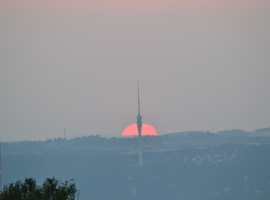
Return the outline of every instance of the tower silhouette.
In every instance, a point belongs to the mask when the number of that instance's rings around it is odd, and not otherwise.
[[[142,138],[141,134],[142,126],[142,116],[140,114],[140,105],[139,90],[139,80],[138,83],[138,109],[137,124],[138,131],[139,145],[139,166],[142,166],[143,162],[142,157]]]

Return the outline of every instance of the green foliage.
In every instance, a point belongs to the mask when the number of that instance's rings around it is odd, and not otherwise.
[[[9,184],[4,187],[4,191],[0,194],[0,200],[74,200],[75,198],[76,191],[76,187],[74,183],[69,183],[67,180],[63,183],[59,181],[53,177],[54,178],[47,178],[44,182],[42,186],[38,186],[36,183],[35,179],[31,178],[27,178],[23,181],[25,182],[20,181],[20,180],[14,183]]]

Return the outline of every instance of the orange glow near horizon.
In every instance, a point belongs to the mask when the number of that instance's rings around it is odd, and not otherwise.
[[[122,135],[122,136],[126,137],[127,136],[138,136],[138,133],[137,124],[132,124],[128,126],[123,130]],[[152,125],[146,124],[142,124],[142,136],[150,135],[151,136],[156,136],[158,135],[155,129]]]

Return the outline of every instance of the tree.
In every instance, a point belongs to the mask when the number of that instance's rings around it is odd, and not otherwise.
[[[14,183],[4,186],[4,190],[3,191],[0,195],[0,200],[75,200],[76,188],[75,184],[74,184],[71,179],[71,183],[68,182],[70,181],[61,182],[53,177],[54,178],[47,178],[44,182],[42,186],[38,186],[36,183],[35,179],[31,178],[27,178],[23,181],[25,182],[20,181],[20,180]]]

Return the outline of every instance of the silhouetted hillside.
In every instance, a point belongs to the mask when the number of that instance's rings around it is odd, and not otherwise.
[[[270,195],[270,159],[269,155],[270,149],[270,137],[248,137],[243,134],[237,136],[229,134],[217,134],[206,132],[187,132],[183,134],[174,133],[156,137],[143,137],[144,152],[143,157],[144,163],[143,167],[138,167],[138,138],[105,138],[97,136],[91,136],[69,140],[59,139],[31,142],[27,141],[7,143],[2,143],[3,184],[14,182],[20,178],[31,177],[35,178],[40,185],[46,178],[54,176],[62,180],[74,179],[77,186],[81,193],[80,200],[97,199],[117,199],[124,200],[129,199],[144,200],[185,199],[189,200],[202,199],[224,199],[251,200],[255,199],[268,200]]]

